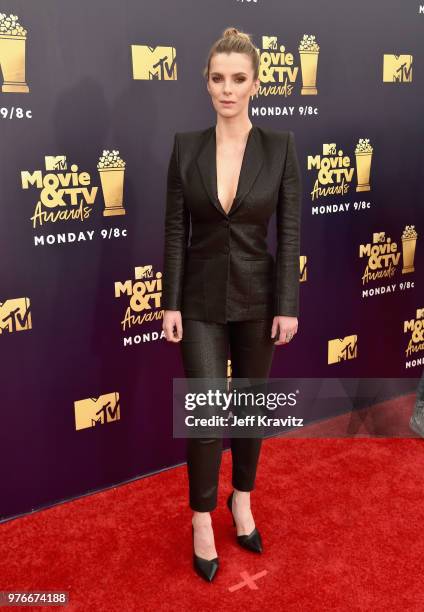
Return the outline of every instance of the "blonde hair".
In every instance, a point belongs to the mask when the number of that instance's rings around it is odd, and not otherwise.
[[[250,35],[233,27],[229,27],[224,30],[222,37],[215,42],[210,49],[206,66],[203,71],[203,75],[208,81],[209,77],[210,63],[213,56],[219,53],[229,53],[234,52],[247,54],[251,59],[253,69],[254,73],[253,80],[256,80],[259,76],[259,67],[260,61],[259,52],[255,45],[252,42]]]

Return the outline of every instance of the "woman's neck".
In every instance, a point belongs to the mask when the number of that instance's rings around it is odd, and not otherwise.
[[[245,119],[238,119],[235,121],[224,119],[218,117],[215,128],[217,139],[227,141],[237,141],[242,140],[247,137],[253,126],[248,117]]]

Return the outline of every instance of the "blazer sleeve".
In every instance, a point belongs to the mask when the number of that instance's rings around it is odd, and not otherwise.
[[[164,249],[164,262],[162,284],[162,294],[161,307],[166,310],[181,310],[182,289],[186,252],[190,223],[190,214],[184,202],[182,184],[179,167],[179,151],[178,132],[174,137],[174,144],[168,167],[167,180]]]
[[[300,251],[300,230],[302,189],[301,176],[294,135],[292,131],[288,132],[286,159],[279,190],[276,214],[277,226],[277,244],[274,301],[274,316],[288,316],[297,317],[299,313],[299,281],[300,267],[299,263]]]

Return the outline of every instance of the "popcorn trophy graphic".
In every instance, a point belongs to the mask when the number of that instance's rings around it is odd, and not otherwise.
[[[414,272],[414,258],[416,246],[417,237],[418,235],[415,229],[414,225],[410,226],[406,226],[402,234],[402,250],[403,264],[402,273],[407,273]]]
[[[126,212],[123,205],[123,191],[125,167],[125,162],[121,159],[117,150],[110,151],[105,149],[102,156],[99,159],[97,166],[100,176],[105,206],[103,213],[104,216],[126,215]]]
[[[373,148],[369,143],[369,139],[359,139],[359,142],[356,147],[355,151],[357,175],[357,185],[356,190],[357,192],[370,190],[370,172]]]
[[[25,79],[25,60],[27,32],[19,23],[17,16],[11,14],[8,16],[4,13],[0,13],[0,65],[4,80],[1,90],[2,92],[23,93],[29,93],[29,88]]]
[[[315,35],[307,35],[305,34],[299,45],[302,79],[302,84],[301,95],[317,95],[316,81],[317,79],[317,68],[319,53],[319,46],[315,40]]]

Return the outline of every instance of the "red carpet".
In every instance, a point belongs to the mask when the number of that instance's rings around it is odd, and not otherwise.
[[[257,489],[252,495],[252,509],[264,543],[264,554],[256,555],[238,547],[225,499],[230,489],[230,453],[223,453],[218,509],[212,513],[220,568],[213,583],[208,584],[195,574],[191,565],[191,513],[188,504],[186,465],[112,489],[53,507],[0,525],[2,546],[0,566],[0,590],[69,590],[71,602],[65,610],[98,611],[182,610],[258,611],[267,607],[287,611],[357,610],[361,611],[424,610],[423,561],[424,557],[423,522],[424,441],[420,438],[402,439],[274,439],[264,440],[257,478]],[[390,404],[393,411],[409,416],[415,396],[408,396],[400,409],[399,399]]]

